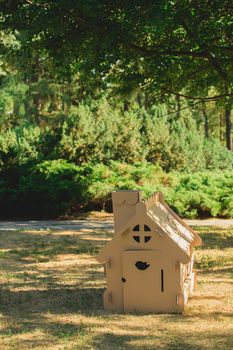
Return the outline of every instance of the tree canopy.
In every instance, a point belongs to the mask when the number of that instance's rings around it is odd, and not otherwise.
[[[232,41],[233,18],[231,1],[204,0],[113,1],[75,0],[0,0],[1,9],[0,24],[0,207],[2,216],[33,217],[55,216],[83,208],[102,208],[109,204],[109,192],[115,188],[123,189],[141,188],[149,195],[156,189],[161,189],[176,211],[182,215],[232,215],[232,178],[233,160],[231,131],[233,46]],[[220,171],[224,173],[218,182]]]
[[[154,93],[184,95],[192,99],[205,98],[221,99],[226,96],[232,97],[233,69],[232,64],[233,52],[232,35],[233,37],[232,1],[207,0],[203,2],[192,0],[131,1],[127,2],[119,1],[88,0],[84,1],[70,0],[51,1],[47,0],[10,0],[0,1],[2,12],[2,28],[20,32],[21,49],[25,50],[29,46],[41,51],[45,55],[50,55],[71,69],[81,71],[86,80],[87,75],[93,79],[98,79],[103,85],[108,83],[120,88],[128,87],[147,89]],[[180,93],[185,88],[188,93]],[[214,91],[211,95],[210,89]]]

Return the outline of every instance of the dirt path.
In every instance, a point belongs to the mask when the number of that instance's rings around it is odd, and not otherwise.
[[[111,218],[108,219],[96,220],[97,219],[74,220],[57,220],[21,221],[0,221],[0,231],[4,231],[29,230],[55,230],[70,231],[74,231],[82,229],[106,229],[113,230],[113,222]],[[233,219],[207,219],[203,220],[185,220],[191,226],[198,226],[221,227],[225,228],[233,226]]]
[[[85,229],[113,229],[113,224],[112,220],[104,220],[87,219],[83,220],[44,220],[32,221],[34,220],[28,221],[0,221],[0,230],[6,231],[25,230],[50,230],[75,231]]]

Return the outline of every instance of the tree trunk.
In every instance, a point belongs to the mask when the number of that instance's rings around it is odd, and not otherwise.
[[[143,106],[142,101],[142,97],[141,93],[137,93],[136,100],[140,108],[142,108],[142,104]]]
[[[232,127],[231,118],[231,103],[227,103],[225,107],[225,118],[226,136],[226,147],[230,150],[232,150],[232,140],[231,131]]]
[[[222,141],[222,113],[220,113],[219,116],[219,139],[221,143]]]
[[[205,137],[208,138],[209,138],[209,123],[208,116],[206,112],[205,104],[203,102],[202,107],[202,111],[203,115],[204,123]]]

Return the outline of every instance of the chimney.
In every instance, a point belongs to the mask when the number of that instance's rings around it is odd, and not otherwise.
[[[121,191],[116,191],[112,192],[113,214],[114,212],[114,234],[115,234],[133,217],[136,212],[136,204],[141,201],[141,191],[137,190],[123,190]]]

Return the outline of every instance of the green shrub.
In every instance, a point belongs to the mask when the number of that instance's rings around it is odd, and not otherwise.
[[[15,169],[14,176],[9,176],[9,171],[5,170],[2,174],[2,185],[0,191],[0,209],[2,217],[26,217],[41,218],[56,217],[64,213],[74,205],[82,205],[85,192],[83,186],[83,182],[76,177],[79,172],[79,168],[73,164],[70,164],[63,160],[56,161],[46,161],[38,165],[26,166],[22,166]]]
[[[185,175],[179,175],[179,181],[169,192],[166,198],[168,202],[178,214],[184,217],[211,216],[232,217],[233,199],[233,173],[228,171],[224,172],[212,172],[208,171]]]
[[[45,161],[39,164],[29,163],[2,169],[0,173],[0,218],[10,217],[33,218],[54,218],[76,210],[104,209],[111,210],[111,191],[119,189],[139,189],[143,191],[143,196],[147,197],[156,191],[161,191],[169,205],[181,216],[190,218],[208,216],[233,217],[233,175],[231,171],[219,172],[214,172],[207,171],[184,175],[177,172],[166,174],[159,166],[148,163],[136,163],[132,165],[111,161],[108,166],[100,163],[96,165],[90,164],[79,166],[64,160],[55,160],[51,161]]]

